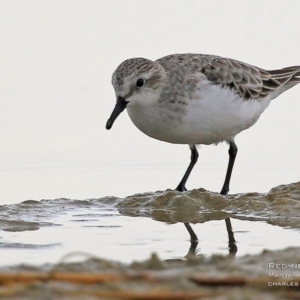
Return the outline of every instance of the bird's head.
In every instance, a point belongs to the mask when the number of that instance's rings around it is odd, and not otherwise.
[[[114,88],[117,101],[114,109],[106,124],[106,129],[110,129],[118,116],[126,108],[137,106],[147,106],[154,105],[159,101],[163,88],[166,83],[166,70],[157,62],[142,58],[134,58],[126,60],[118,66],[112,76],[112,84]]]

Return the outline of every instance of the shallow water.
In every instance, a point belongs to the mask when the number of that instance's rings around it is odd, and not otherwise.
[[[0,206],[0,261],[0,265],[55,263],[67,253],[78,252],[123,262],[128,262],[148,258],[151,253],[155,252],[163,259],[184,258],[190,247],[189,235],[182,222],[190,222],[199,240],[196,251],[197,255],[228,254],[229,239],[224,219],[230,217],[237,248],[236,256],[259,253],[264,249],[277,250],[292,246],[300,246],[300,183],[278,186],[265,194],[253,193],[224,196],[201,189],[180,193],[170,190],[132,195],[124,198],[110,197],[83,200],[63,199],[43,200],[39,201],[29,200],[18,204],[4,205]],[[80,254],[74,259],[86,258],[86,255]]]

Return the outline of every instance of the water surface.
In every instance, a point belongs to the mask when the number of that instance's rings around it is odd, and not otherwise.
[[[109,197],[81,200],[62,198],[58,199],[30,200],[20,203],[0,206],[0,261],[0,265],[55,263],[67,253],[78,252],[123,262],[130,262],[147,258],[154,251],[163,259],[183,259],[191,247],[189,235],[182,222],[190,222],[199,240],[195,254],[209,257],[214,254],[228,255],[229,238],[224,219],[230,218],[237,249],[236,256],[260,253],[263,249],[277,250],[292,246],[300,246],[300,183],[279,186],[264,194],[253,193],[224,196],[201,189],[180,193],[171,190],[137,194],[123,198]]]

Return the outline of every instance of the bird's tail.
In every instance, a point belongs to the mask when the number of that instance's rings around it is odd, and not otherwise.
[[[290,67],[287,67],[282,69],[267,71],[271,76],[273,80],[274,80],[280,83],[280,85],[289,85],[293,86],[299,83],[300,83],[300,66],[294,66]]]
[[[293,67],[288,67],[280,69],[267,71],[265,70],[260,70],[263,83],[261,94],[266,96],[271,93],[273,99],[275,98],[285,91],[300,83],[300,66],[291,66]]]

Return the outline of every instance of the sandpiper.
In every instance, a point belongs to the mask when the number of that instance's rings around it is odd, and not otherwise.
[[[236,60],[213,55],[195,54],[172,54],[154,61],[143,58],[134,58],[126,60],[119,65],[113,74],[112,81],[117,100],[115,107],[105,126],[109,130],[121,112],[126,109],[133,123],[143,132],[152,138],[171,143],[189,145],[191,152],[191,161],[182,179],[175,190],[186,191],[185,184],[198,158],[197,145],[203,144],[207,145],[225,142],[229,143],[229,161],[224,183],[221,192],[222,196],[228,194],[231,175],[237,152],[237,147],[234,141],[235,136],[242,131],[254,125],[271,101],[285,91],[300,83],[300,66],[294,66],[270,71]]]

